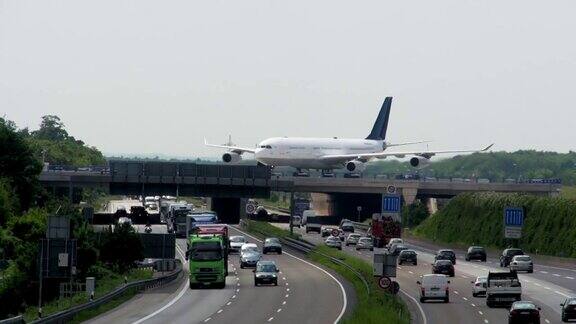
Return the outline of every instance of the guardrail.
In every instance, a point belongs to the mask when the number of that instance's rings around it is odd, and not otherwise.
[[[131,289],[135,289],[139,291],[144,291],[148,289],[158,287],[171,282],[179,276],[182,271],[182,264],[178,261],[178,269],[174,272],[165,276],[133,282],[126,284],[105,295],[94,300],[80,305],[75,306],[67,310],[52,314],[37,320],[30,322],[35,324],[54,323],[63,323],[70,320],[81,311],[92,309],[102,305],[121,295]],[[6,322],[9,323],[18,323],[16,322]]]
[[[323,253],[316,251],[312,251],[316,246],[310,242],[288,238],[280,238],[281,242],[285,245],[290,247],[293,249],[307,254],[311,252],[321,255],[328,259],[332,262],[343,266],[351,271],[358,278],[362,281],[369,296],[370,293],[370,287],[368,282],[364,276],[354,268],[343,261]],[[268,235],[259,231],[254,231],[264,237]],[[245,222],[241,221],[240,226],[246,226]]]
[[[0,324],[18,324],[25,323],[24,319],[22,315],[2,320],[0,320]]]

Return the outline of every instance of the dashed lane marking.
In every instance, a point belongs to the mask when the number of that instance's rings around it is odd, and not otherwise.
[[[226,303],[227,306],[231,305],[233,303],[229,301],[229,302]]]
[[[204,322],[207,322],[211,320],[210,316],[209,318],[205,319]]]
[[[483,315],[483,312],[482,311],[478,311],[479,314],[482,315]]]
[[[221,309],[217,311],[217,315],[218,314],[222,313],[223,310]]]
[[[274,318],[275,317],[270,317],[268,320],[268,322],[271,322]]]
[[[574,280],[574,278],[569,276],[564,277],[567,279]]]
[[[282,310],[280,307],[277,311],[277,313],[281,312]]]

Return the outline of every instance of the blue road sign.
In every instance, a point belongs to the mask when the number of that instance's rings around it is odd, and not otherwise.
[[[398,195],[383,195],[382,200],[382,213],[400,213],[401,207],[401,197]]]
[[[508,227],[521,227],[523,226],[524,218],[524,209],[522,208],[515,208],[509,207],[505,209],[504,218],[504,225]]]

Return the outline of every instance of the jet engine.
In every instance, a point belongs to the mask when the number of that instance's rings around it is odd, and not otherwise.
[[[222,158],[223,162],[228,163],[233,163],[238,162],[242,159],[240,154],[233,152],[227,152],[222,155]]]
[[[430,164],[430,160],[428,158],[422,157],[414,157],[410,159],[410,164],[412,167],[421,169],[426,167]]]
[[[346,169],[351,172],[362,172],[365,168],[365,163],[361,161],[357,160],[353,160],[346,163]]]

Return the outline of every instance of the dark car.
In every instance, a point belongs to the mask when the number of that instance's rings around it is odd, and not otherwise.
[[[456,263],[456,256],[453,250],[444,249],[438,251],[435,257],[435,260],[447,260],[451,261],[454,266]]]
[[[524,251],[518,248],[508,248],[503,251],[501,256],[500,257],[500,267],[508,267],[513,257],[517,255],[524,255]]]
[[[559,305],[562,307],[561,316],[563,322],[568,322],[569,320],[576,319],[576,298],[572,297],[573,298],[568,298],[561,304]]]
[[[455,271],[454,266],[450,260],[438,260],[433,263],[432,268],[432,273],[435,274],[442,274],[447,275],[451,277],[455,277]]]
[[[352,223],[348,222],[341,224],[340,228],[342,231],[347,232],[353,233],[354,231],[354,227]]]
[[[486,251],[483,247],[479,246],[472,246],[468,248],[465,258],[466,261],[477,260],[479,260],[483,262],[486,262],[487,256]]]
[[[417,264],[417,255],[415,251],[411,250],[404,250],[399,253],[398,258],[398,264],[401,265],[405,263],[410,263],[416,266]]]
[[[394,244],[390,250],[389,249],[389,253],[393,255],[398,256],[402,251],[410,249],[405,245],[403,244]]]
[[[280,240],[277,238],[266,238],[264,242],[263,249],[263,254],[266,254],[271,252],[275,252],[279,254],[282,254],[282,246]]]
[[[257,261],[256,267],[253,271],[254,273],[254,280],[255,286],[262,284],[272,284],[276,286],[278,285],[278,274],[279,270],[276,265],[274,261]]]
[[[520,324],[540,324],[540,308],[533,303],[528,301],[518,301],[513,303],[511,307],[509,312],[508,323],[511,324],[519,323]]]

